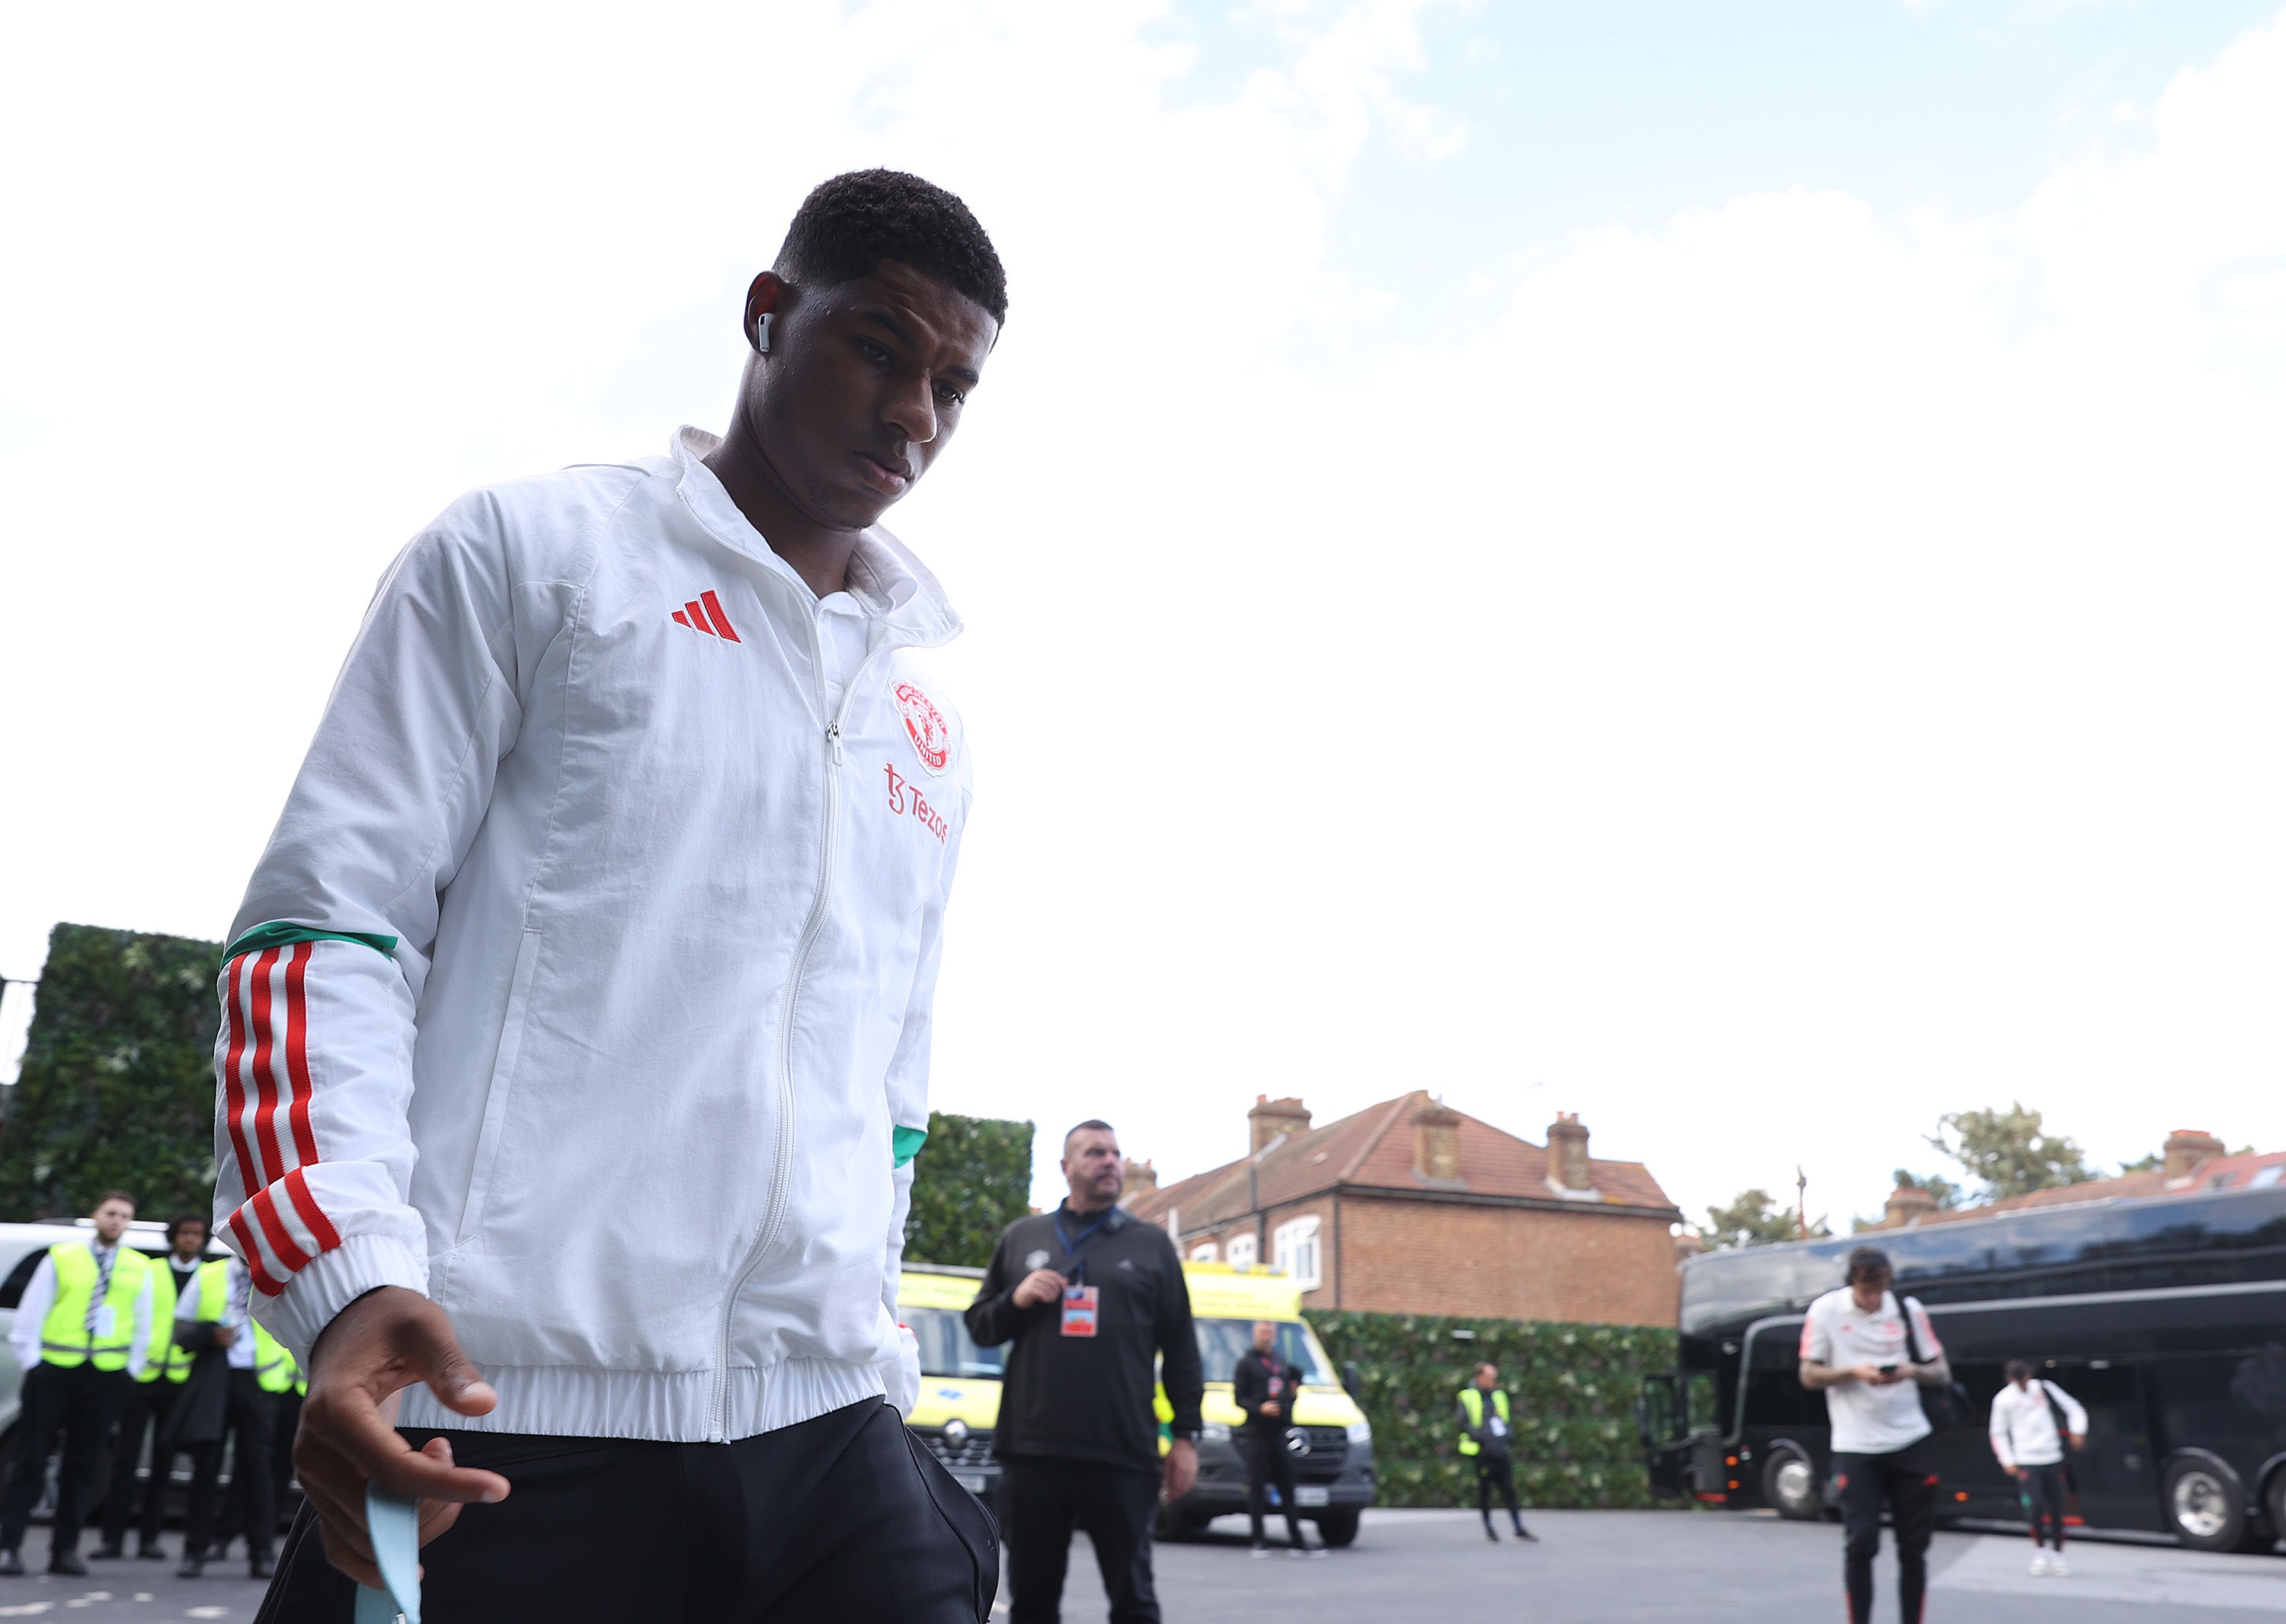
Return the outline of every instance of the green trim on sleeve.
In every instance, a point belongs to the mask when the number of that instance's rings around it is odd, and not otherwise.
[[[249,929],[225,949],[225,963],[248,952],[305,942],[338,941],[367,946],[391,959],[398,939],[389,935],[335,932],[300,926],[283,921],[272,921]]]
[[[910,1162],[929,1135],[926,1129],[896,1125],[893,1130],[894,1168],[902,1168]]]

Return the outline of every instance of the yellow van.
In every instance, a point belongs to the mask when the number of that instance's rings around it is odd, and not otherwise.
[[[1300,1313],[1300,1289],[1291,1278],[1274,1269],[1239,1270],[1226,1264],[1190,1262],[1184,1265],[1205,1380],[1198,1483],[1184,1498],[1161,1509],[1159,1526],[1163,1534],[1195,1532],[1216,1516],[1247,1510],[1247,1471],[1235,1430],[1245,1419],[1234,1400],[1232,1378],[1239,1360],[1252,1345],[1252,1328],[1258,1320],[1278,1326],[1277,1353],[1303,1372],[1303,1384],[1285,1440],[1293,1465],[1298,1515],[1314,1523],[1328,1546],[1347,1546],[1356,1538],[1362,1512],[1376,1497],[1371,1429]]]
[[[913,1265],[903,1268],[899,1287],[900,1318],[916,1336],[923,1374],[919,1395],[907,1424],[967,1490],[989,1502],[1000,1472],[992,1448],[1006,1348],[980,1349],[969,1336],[962,1315],[976,1296],[985,1271],[950,1265]]]
[[[1216,1516],[1246,1510],[1246,1469],[1234,1430],[1244,1421],[1232,1397],[1231,1376],[1251,1343],[1253,1323],[1265,1319],[1278,1324],[1280,1356],[1303,1371],[1305,1380],[1285,1443],[1293,1459],[1298,1514],[1315,1522],[1327,1545],[1345,1546],[1355,1539],[1362,1511],[1376,1496],[1371,1430],[1299,1312],[1300,1288],[1279,1270],[1240,1271],[1224,1264],[1186,1263],[1184,1266],[1205,1378],[1199,1479],[1190,1494],[1160,1510],[1158,1532],[1169,1535],[1197,1531]],[[962,1315],[980,1288],[983,1270],[915,1264],[902,1271],[899,1313],[918,1342],[923,1375],[919,1399],[907,1423],[969,1491],[989,1499],[999,1475],[991,1444],[1001,1391],[1005,1348],[980,1349],[968,1336]],[[1162,1395],[1161,1421],[1171,1418]]]

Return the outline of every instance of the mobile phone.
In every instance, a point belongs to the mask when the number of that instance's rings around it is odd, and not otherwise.
[[[1887,1376],[1895,1374],[1899,1367],[1894,1363],[1883,1365],[1879,1368],[1880,1374]]]

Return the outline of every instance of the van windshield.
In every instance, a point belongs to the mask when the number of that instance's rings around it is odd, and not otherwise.
[[[1251,1348],[1254,1320],[1200,1318],[1194,1322],[1206,1382],[1231,1383],[1239,1360]],[[1277,1322],[1277,1352],[1283,1360],[1298,1368],[1306,1384],[1332,1386],[1339,1384],[1313,1335],[1303,1323],[1281,1321]]]
[[[923,1375],[934,1377],[1003,1377],[1005,1367],[1005,1347],[980,1348],[967,1334],[963,1316],[954,1310],[937,1308],[913,1308],[903,1310],[905,1322],[916,1336]]]

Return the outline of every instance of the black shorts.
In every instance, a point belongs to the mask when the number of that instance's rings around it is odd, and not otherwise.
[[[465,1507],[453,1529],[422,1549],[425,1624],[985,1624],[997,1588],[998,1532],[982,1504],[958,1486],[881,1399],[870,1399],[797,1425],[730,1444],[690,1444],[448,1431],[457,1464],[500,1471],[513,1486],[504,1502]],[[256,1624],[352,1624],[355,1585],[326,1562],[319,1533],[305,1504]],[[437,1432],[407,1430],[416,1447]]]

